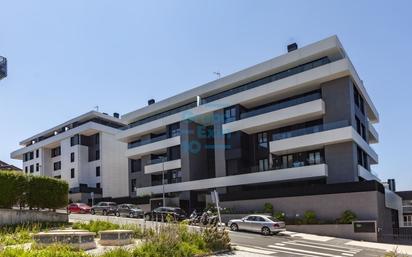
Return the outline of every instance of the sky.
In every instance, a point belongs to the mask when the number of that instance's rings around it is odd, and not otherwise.
[[[380,123],[375,126],[380,135],[380,143],[372,146],[379,155],[379,164],[371,166],[381,179],[396,178],[397,190],[412,190],[412,169],[407,160],[411,157],[412,93],[411,65],[412,53],[412,1],[357,0],[349,1],[332,0],[316,1],[213,0],[197,1],[139,1],[81,0],[59,1],[51,0],[23,1],[0,0],[0,55],[8,58],[8,77],[0,82],[0,159],[21,167],[21,161],[10,160],[10,152],[19,148],[18,142],[33,135],[93,109],[97,105],[102,112],[123,114],[145,106],[150,98],[160,100],[216,79],[214,72],[219,71],[224,76],[285,53],[288,43],[297,42],[300,47],[336,34],[343,44],[380,114]]]

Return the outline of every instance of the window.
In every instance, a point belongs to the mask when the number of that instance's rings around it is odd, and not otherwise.
[[[75,178],[75,170],[73,167],[71,170],[71,177],[72,179]]]
[[[70,162],[74,162],[75,160],[75,154],[73,151],[70,155]]]
[[[39,158],[39,149],[37,149],[36,152],[36,158]]]
[[[95,158],[96,156],[95,160],[100,160],[100,151],[98,150],[96,150],[96,153]]]
[[[34,171],[34,165],[30,165],[30,173],[33,173]]]
[[[369,170],[368,163],[368,157],[367,153],[363,151],[360,147],[357,148],[358,164],[361,166],[368,170]]]
[[[176,123],[172,124],[169,126],[170,136],[171,137],[175,137],[180,135],[180,123]]]
[[[141,171],[141,159],[137,160],[131,159],[130,162],[130,172],[133,173],[140,171]]]
[[[265,171],[269,170],[269,164],[268,159],[261,159],[263,160],[259,160],[259,171]]]
[[[26,165],[25,170],[26,175],[28,172],[28,167]]]
[[[34,154],[35,153],[31,152],[29,154],[29,160],[33,160],[34,158]]]
[[[36,172],[40,171],[39,170],[39,163],[36,163]]]
[[[249,221],[255,221],[256,220],[256,216],[249,216],[249,218],[248,216],[246,220]]]
[[[97,166],[96,169],[96,177],[100,177],[100,166]]]
[[[70,138],[71,146],[77,145],[80,144],[80,137],[77,133],[77,135],[75,135]]]
[[[354,100],[355,104],[360,110],[362,114],[365,114],[364,106],[364,102],[363,98],[355,86],[354,87]]]
[[[61,154],[61,147],[59,146],[60,147],[53,148],[51,151],[51,156],[52,158],[58,156],[62,155]]]
[[[273,164],[275,169],[281,169],[299,167],[311,165],[315,165],[324,163],[324,153],[323,149],[321,150],[317,150],[290,154],[279,156],[274,156],[273,160]]]
[[[96,145],[98,145],[100,140],[99,134],[95,134],[94,137],[94,141]]]
[[[236,107],[230,107],[225,109],[224,110],[224,122],[226,123],[231,122],[236,120]]]
[[[96,188],[99,188],[97,189],[101,188],[101,184],[100,183],[96,183]]]
[[[412,227],[412,215],[404,215],[404,226],[411,227]]]
[[[53,165],[54,171],[62,169],[61,168],[61,163],[59,160],[58,162],[54,162]]]
[[[136,184],[136,179],[132,179],[131,182],[131,191],[134,192],[135,192]]]
[[[268,148],[268,142],[267,133],[265,132],[261,133],[258,133],[258,142],[259,146],[264,148]]]

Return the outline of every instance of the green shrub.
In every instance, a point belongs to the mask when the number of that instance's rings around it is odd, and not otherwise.
[[[68,202],[68,184],[64,181],[52,178],[40,176],[27,176],[19,172],[0,171],[0,208],[10,208],[14,205],[18,204],[23,205],[27,204],[31,208],[44,208],[55,209],[65,207]]]
[[[11,245],[22,244],[26,243],[33,242],[32,238],[32,234],[39,232],[42,230],[54,229],[58,228],[67,227],[68,223],[27,223],[23,224],[17,225],[2,226],[0,229],[0,244],[5,245]]]
[[[96,233],[96,235],[99,231],[110,230],[119,229],[120,227],[119,225],[112,223],[109,222],[96,220],[96,221],[93,220],[87,223],[77,222],[73,224],[72,228],[75,229],[81,229]]]
[[[23,193],[25,190],[26,181],[26,177],[20,172],[14,171],[16,172],[10,171],[0,171],[0,208],[10,208],[14,205],[19,204],[23,201]]]
[[[217,227],[209,227],[204,230],[203,235],[202,235],[206,245],[206,248],[212,251],[223,250],[229,250],[230,248],[230,238],[227,230],[220,231]]]
[[[102,255],[99,256],[101,257],[131,257],[133,256],[131,252],[121,248],[119,248],[107,252]]]
[[[274,218],[280,221],[285,221],[285,214],[283,212],[277,211],[276,212],[275,211],[273,215],[274,217]]]
[[[268,213],[272,215],[274,211],[273,206],[271,203],[265,203],[264,206],[263,211],[266,213]]]
[[[343,224],[350,224],[354,221],[358,219],[357,218],[356,214],[349,210],[347,210],[343,212],[341,216],[338,220],[338,223]]]
[[[54,245],[56,246],[52,246],[44,248],[26,250],[22,248],[7,248],[0,252],[0,257],[90,257],[89,255],[81,251],[77,251],[68,247],[63,246],[59,245]]]
[[[317,223],[317,219],[316,214],[314,211],[307,211],[304,213],[303,222],[305,224],[315,224]]]
[[[31,208],[44,208],[55,209],[59,208],[66,207],[68,203],[68,186],[67,182],[60,180],[48,177],[38,176],[28,176],[28,181],[26,197],[27,203]]]

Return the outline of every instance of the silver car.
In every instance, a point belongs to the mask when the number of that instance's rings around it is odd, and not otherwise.
[[[240,219],[235,219],[228,221],[228,225],[232,231],[243,230],[251,231],[256,232],[260,232],[264,235],[269,235],[278,233],[286,230],[284,222],[276,220],[276,219],[270,216],[264,215],[250,215]]]

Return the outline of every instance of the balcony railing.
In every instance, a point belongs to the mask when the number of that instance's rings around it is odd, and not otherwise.
[[[288,138],[300,136],[315,133],[334,129],[346,127],[350,125],[348,120],[344,120],[342,121],[334,122],[317,125],[299,129],[289,131],[285,132],[276,133],[272,134],[272,141],[280,140]]]
[[[249,117],[258,115],[274,111],[286,108],[304,103],[320,99],[321,97],[321,93],[319,92],[314,92],[312,93],[307,95],[292,99],[280,102],[275,103],[271,105],[265,106],[264,107],[253,110],[243,113],[240,115],[240,119],[248,118]]]
[[[148,144],[164,140],[168,138],[167,134],[162,134],[164,135],[157,136],[152,138],[146,139],[139,141],[133,142],[128,144],[128,149],[133,148]]]
[[[6,77],[7,77],[7,59],[4,57],[0,56],[0,80]]]

